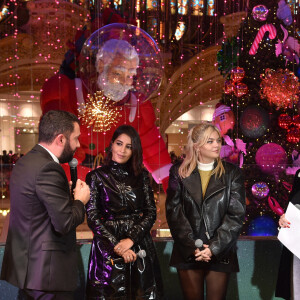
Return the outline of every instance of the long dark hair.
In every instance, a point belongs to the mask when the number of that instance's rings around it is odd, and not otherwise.
[[[132,126],[128,125],[120,125],[115,131],[112,137],[108,150],[107,154],[104,160],[104,164],[107,165],[112,161],[112,145],[117,138],[121,135],[124,134],[130,137],[131,138],[132,154],[132,155],[128,162],[136,177],[138,175],[142,172],[143,166],[143,156],[141,143],[139,135],[135,129]]]

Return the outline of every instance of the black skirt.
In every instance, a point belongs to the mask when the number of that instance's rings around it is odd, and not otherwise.
[[[177,268],[179,270],[195,270],[199,269],[208,270],[219,272],[239,272],[239,267],[237,255],[235,251],[231,251],[230,253],[223,258],[219,260],[214,256],[213,255],[211,261],[207,262],[199,261],[190,262],[186,263],[184,262],[173,265],[173,267]]]

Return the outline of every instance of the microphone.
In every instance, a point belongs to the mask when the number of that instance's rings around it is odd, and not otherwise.
[[[72,184],[71,188],[73,191],[76,185],[77,177],[77,170],[78,160],[75,158],[74,158],[68,163],[70,167],[70,172]]]
[[[203,241],[201,239],[197,239],[195,242],[195,246],[201,250],[202,248],[203,250]]]
[[[125,263],[123,257],[114,258],[108,257],[107,262],[106,260],[106,264],[111,265],[123,263]],[[146,257],[146,251],[144,250],[139,250],[136,254],[139,258],[143,258]]]

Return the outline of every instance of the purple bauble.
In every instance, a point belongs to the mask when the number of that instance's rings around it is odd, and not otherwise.
[[[264,182],[258,182],[253,185],[251,190],[254,197],[258,199],[262,199],[266,197],[267,196],[269,192],[269,188],[267,184]]]
[[[269,174],[273,174],[275,175],[284,170],[285,170],[287,161],[287,156],[285,150],[279,145],[275,143],[269,143],[260,147],[256,153],[255,160],[257,164],[263,172]]]
[[[266,21],[267,16],[269,11],[265,5],[258,5],[254,7],[252,11],[253,18],[257,21]]]

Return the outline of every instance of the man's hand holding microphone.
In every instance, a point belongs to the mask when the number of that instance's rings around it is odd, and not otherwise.
[[[78,200],[82,202],[84,205],[89,201],[90,197],[90,190],[88,185],[83,181],[79,179],[77,179],[77,168],[78,162],[76,158],[74,158],[69,162],[70,170],[71,180],[69,183],[71,190],[73,194],[74,200]]]
[[[76,185],[73,191],[74,199],[74,200],[78,200],[82,202],[84,205],[89,201],[90,197],[90,190],[88,185],[83,181],[77,178]]]

